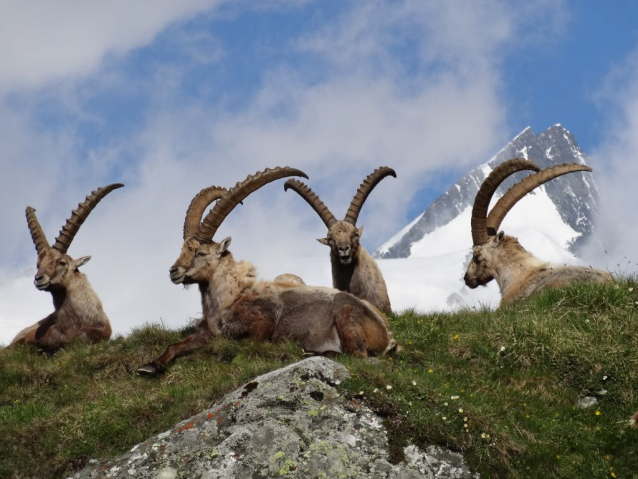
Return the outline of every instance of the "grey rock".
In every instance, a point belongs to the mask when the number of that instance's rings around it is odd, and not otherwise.
[[[585,396],[578,399],[576,404],[578,408],[583,409],[587,409],[594,406],[598,403],[598,399],[594,397],[590,396]]]
[[[436,229],[447,224],[472,205],[479,188],[488,173],[497,165],[511,158],[518,157],[528,158],[544,168],[566,163],[586,164],[588,159],[577,144],[572,134],[558,123],[536,136],[529,126],[485,164],[475,168],[465,175],[430,205],[412,227],[394,244],[376,251],[373,256],[377,258],[406,258],[410,256],[412,245]],[[598,201],[598,192],[591,174],[574,174],[561,177],[560,181],[551,181],[545,184],[547,194],[556,207],[564,223],[582,234],[567,248],[576,255],[593,233],[593,223]],[[507,179],[497,190],[496,194],[500,195],[529,173],[518,173]]]
[[[395,465],[389,464],[388,439],[381,419],[361,403],[340,396],[334,385],[350,375],[344,366],[323,357],[311,357],[300,362],[259,377],[224,397],[211,408],[136,446],[121,456],[111,460],[89,461],[88,466],[73,476],[77,479],[102,478],[138,478],[169,479],[185,477],[192,478],[260,478],[279,477],[322,478],[383,478],[404,479],[420,477],[437,478],[475,478],[459,454],[436,447],[423,451],[413,446],[405,448],[406,462]]]

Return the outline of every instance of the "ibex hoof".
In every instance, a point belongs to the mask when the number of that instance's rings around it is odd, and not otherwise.
[[[137,369],[138,374],[142,375],[143,376],[156,376],[158,375],[160,371],[156,366],[151,363],[149,363]]]

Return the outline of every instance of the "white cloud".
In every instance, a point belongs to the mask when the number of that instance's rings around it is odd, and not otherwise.
[[[83,226],[69,252],[75,256],[94,255],[84,270],[102,299],[116,331],[125,332],[132,326],[161,318],[175,327],[200,310],[198,290],[183,291],[169,282],[167,271],[180,249],[183,215],[194,193],[211,184],[230,186],[265,166],[287,165],[299,167],[311,176],[310,184],[337,216],[343,216],[361,180],[376,167],[386,164],[397,169],[398,179],[386,178],[368,200],[361,214],[365,244],[376,246],[407,221],[403,213],[414,191],[428,183],[430,173],[451,168],[461,171],[484,160],[508,138],[505,103],[500,90],[500,63],[520,24],[518,9],[500,2],[472,3],[471,11],[460,12],[458,3],[430,2],[419,8],[412,2],[353,3],[352,10],[334,24],[289,43],[324,64],[318,72],[298,69],[283,62],[266,71],[260,90],[240,111],[225,109],[223,101],[212,106],[191,99],[183,102],[165,101],[172,91],[160,74],[146,84],[152,100],[147,123],[131,134],[91,148],[91,159],[77,158],[76,143],[82,139],[79,131],[56,129],[55,133],[32,127],[27,111],[20,118],[15,110],[0,110],[0,141],[14,153],[0,184],[0,201],[12,207],[0,212],[0,221],[7,225],[4,241],[11,245],[11,259],[3,253],[5,282],[0,287],[0,342],[7,342],[22,327],[39,319],[51,308],[49,295],[27,288],[35,259],[24,219],[24,206],[35,206],[50,241],[73,207],[92,189],[111,180],[108,165],[123,154],[136,156],[134,164],[116,164],[125,188],[106,197]],[[267,279],[283,272],[295,272],[310,281],[329,285],[328,250],[314,240],[326,233],[317,215],[292,192],[284,193],[282,181],[259,190],[232,213],[217,237],[233,236],[232,250],[238,259],[251,259]],[[0,84],[48,85],[52,95],[61,90],[71,110],[83,114],[82,87],[72,83],[46,83],[58,78],[91,72],[107,51],[125,55],[128,50],[149,41],[163,27],[204,7],[204,3],[190,3],[183,10],[165,3],[153,8],[152,19],[138,19],[144,14],[132,12],[122,28],[117,21],[118,4],[104,16],[69,7],[63,20],[74,25],[96,14],[95,32],[87,33],[87,45],[77,47],[44,31],[32,44],[22,39],[24,47],[36,57],[48,55],[52,44],[60,62],[47,62],[39,67],[2,53],[12,72],[0,78]],[[399,31],[408,48],[417,47],[415,58],[399,60],[388,41]],[[95,75],[108,78],[109,87],[126,88],[114,65],[102,66]],[[26,20],[13,20],[31,29],[37,23],[15,4]],[[185,73],[178,71],[171,78],[178,83]],[[325,264],[321,272],[309,265]]]
[[[616,67],[609,73],[596,97],[600,108],[606,116],[603,126],[603,140],[593,155],[594,161],[593,165],[600,194],[600,206],[597,221],[597,236],[590,246],[589,255],[597,262],[605,265],[611,272],[630,273],[637,273],[638,255],[636,248],[636,238],[638,238],[638,216],[635,211],[638,200],[638,190],[635,185],[635,180],[638,176],[638,48],[628,56],[623,64]]]

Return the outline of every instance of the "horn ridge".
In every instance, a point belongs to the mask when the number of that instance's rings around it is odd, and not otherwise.
[[[36,248],[36,252],[39,254],[43,249],[49,248],[49,244],[44,233],[35,213],[35,209],[29,206],[26,209],[26,215],[28,227],[34,244]]]
[[[540,167],[533,162],[529,160],[521,158],[512,158],[495,167],[493,171],[485,178],[478,191],[474,201],[471,218],[471,227],[473,242],[474,245],[482,244],[488,241],[489,237],[487,229],[487,217],[489,204],[496,190],[504,180],[516,172],[524,170],[540,171]]]
[[[521,181],[510,188],[498,201],[489,214],[486,221],[486,226],[489,234],[496,234],[504,218],[514,205],[527,194],[539,186],[555,178],[569,173],[581,171],[592,172],[592,168],[586,165],[574,163],[553,166],[542,170],[525,178]]]
[[[356,223],[361,209],[367,198],[372,191],[378,184],[381,181],[388,176],[392,176],[396,178],[396,173],[394,169],[386,166],[383,166],[376,169],[363,180],[356,193],[345,216],[344,221],[356,226]]]
[[[100,187],[93,191],[86,198],[84,202],[80,203],[76,209],[72,211],[72,215],[66,222],[62,228],[52,247],[63,253],[66,253],[79,229],[90,213],[104,197],[112,191],[125,186],[119,182],[102,187]]]
[[[280,178],[291,176],[300,176],[308,179],[308,177],[303,171],[289,167],[277,167],[272,169],[267,168],[263,171],[250,175],[243,181],[238,183],[228,191],[226,195],[219,199],[215,205],[208,213],[200,225],[194,237],[201,242],[210,242],[222,222],[235,207],[239,203],[253,192],[265,185]]]
[[[314,210],[319,216],[328,229],[337,221],[336,219],[329,209],[313,191],[304,183],[295,179],[288,179],[284,185],[284,189],[286,192],[289,188],[298,193]]]
[[[183,235],[184,241],[196,234],[201,222],[203,214],[208,206],[214,201],[225,195],[229,191],[225,188],[216,186],[211,186],[201,190],[192,200],[187,210],[184,222]]]

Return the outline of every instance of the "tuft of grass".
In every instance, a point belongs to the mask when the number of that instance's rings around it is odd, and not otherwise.
[[[349,368],[352,377],[338,387],[350,399],[365,403],[383,417],[389,432],[391,460],[401,461],[405,444],[437,444],[462,452],[472,468],[486,477],[538,478],[611,477],[633,477],[638,469],[638,430],[628,427],[628,418],[638,410],[638,286],[634,278],[626,278],[609,285],[576,285],[546,292],[524,302],[494,311],[485,308],[447,313],[420,314],[410,310],[392,316],[389,322],[404,351],[396,356],[367,361],[343,355],[335,358]],[[0,349],[0,477],[63,477],[82,467],[90,457],[111,457],[213,404],[220,396],[256,376],[302,358],[302,351],[294,343],[270,343],[217,339],[192,355],[177,360],[163,377],[151,380],[137,376],[135,369],[161,353],[169,344],[183,338],[190,330],[172,331],[157,325],[148,325],[101,345],[72,344],[50,358],[26,347]],[[594,396],[599,404],[586,410],[575,407],[579,397]]]

